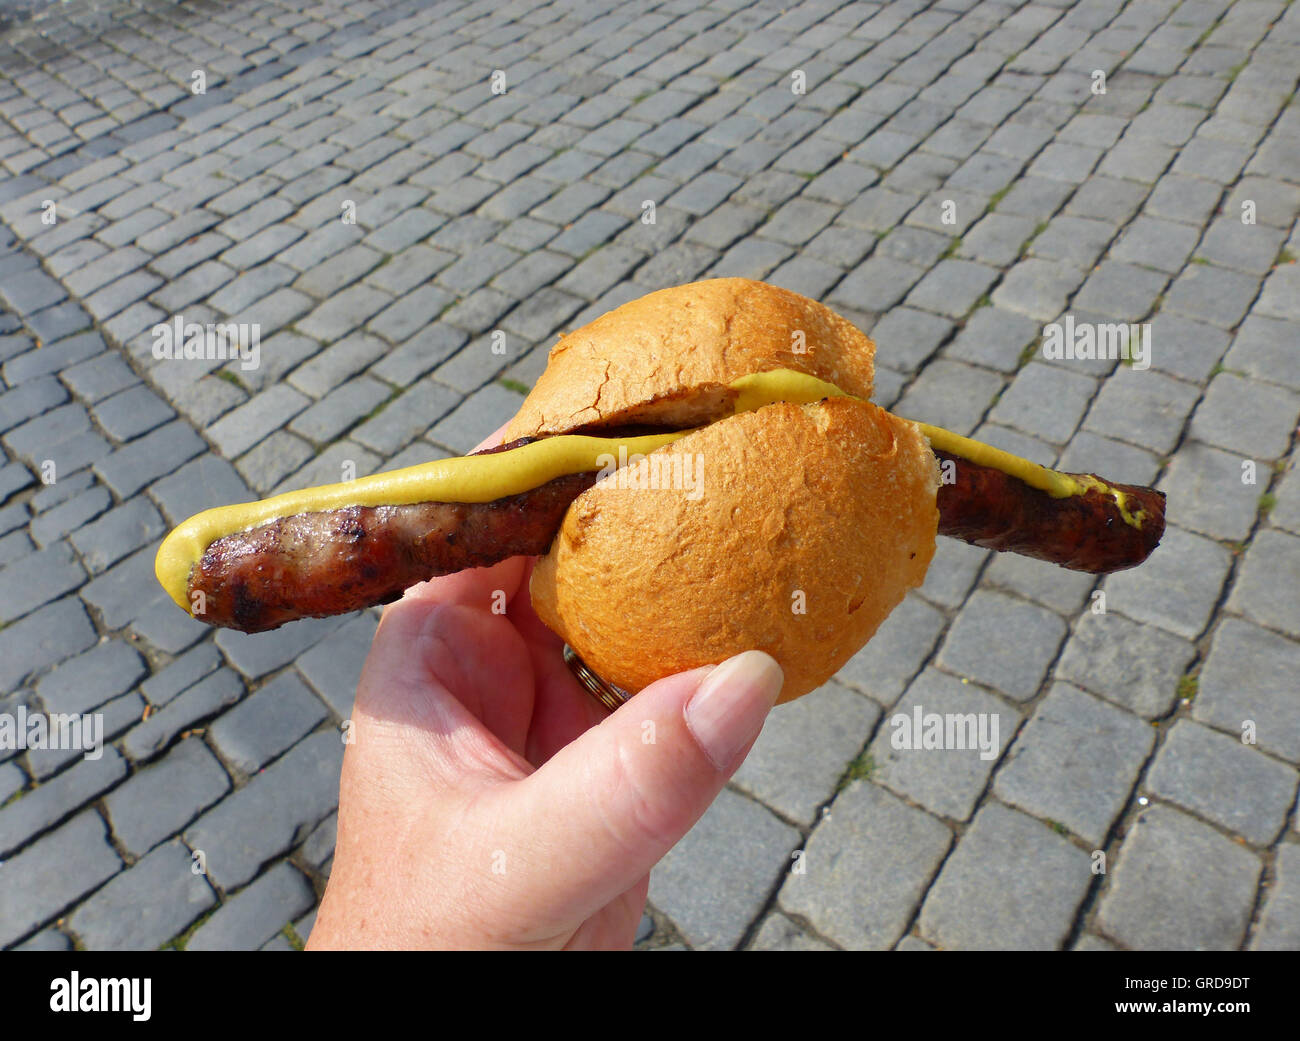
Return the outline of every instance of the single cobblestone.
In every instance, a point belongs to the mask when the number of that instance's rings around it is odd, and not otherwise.
[[[1094,846],[1100,846],[1116,818],[1120,815],[1155,740],[1152,730],[1139,719],[1066,684],[1055,684],[1009,751],[994,784],[994,793],[1006,802],[1036,816],[1059,823]]]
[[[848,949],[890,949],[907,927],[916,907],[952,843],[952,835],[941,823],[868,782],[857,781],[840,794],[811,835],[802,859],[803,872],[792,872],[782,885],[778,899],[783,909],[804,917],[825,935]]]
[[[813,823],[818,808],[830,798],[842,771],[842,763],[855,757],[866,742],[881,714],[877,704],[831,681],[768,718],[760,737],[733,778],[733,783],[789,819],[807,824]],[[809,757],[801,751],[811,748],[828,749],[828,756]]]
[[[1294,802],[1300,773],[1251,749],[1238,738],[1214,731],[1187,720],[1176,721],[1156,758],[1147,779],[1147,788],[1155,795],[1225,827],[1257,845],[1268,845],[1278,837]]]
[[[1067,630],[1058,617],[1035,606],[993,592],[977,591],[958,615],[936,658],[941,666],[1002,691],[1017,701],[1026,701],[1035,694]]]
[[[215,895],[203,876],[193,873],[190,852],[178,840],[162,846],[117,876],[79,907],[68,920],[68,927],[81,941],[82,949],[123,951],[156,949],[181,932],[195,919],[217,903]]]
[[[1250,919],[1261,866],[1257,857],[1204,824],[1167,806],[1152,806],[1141,814],[1120,849],[1109,889],[1102,898],[1097,921],[1104,933],[1128,947],[1151,950],[1233,949],[1240,945]],[[1199,870],[1185,874],[1178,886],[1168,886],[1169,872],[1194,862]]]
[[[1056,668],[1056,676],[1085,688],[1150,721],[1167,715],[1178,696],[1178,683],[1195,657],[1195,648],[1189,641],[1152,626],[1135,626],[1132,621],[1117,614],[1097,614],[1087,611],[1080,616]]]
[[[1078,907],[1090,885],[1091,875],[1087,855],[1037,820],[992,802],[984,806],[929,890],[919,918],[921,936],[944,949],[988,949],[995,946],[1016,949],[1059,949],[1065,942]],[[1005,854],[1013,848],[1018,854],[1012,858]]]
[[[343,745],[337,734],[323,733],[303,739],[296,747],[201,817],[183,833],[188,847],[205,852],[209,877],[224,889],[231,889],[252,881],[265,861],[288,850],[301,837],[299,833],[315,824],[336,806]]]
[[[306,879],[288,863],[280,863],[260,877],[251,885],[229,900],[190,937],[185,950],[244,950],[257,949],[292,919],[313,905],[316,897]]]
[[[12,944],[66,907],[97,887],[120,870],[122,862],[108,843],[103,820],[92,810],[88,810],[6,862],[5,871],[28,881],[23,887],[0,886],[0,947]]]
[[[969,819],[995,765],[1021,722],[1021,713],[976,687],[931,668],[915,679],[882,724],[868,750],[876,771],[872,778],[894,792],[916,802],[932,812],[959,821]],[[946,727],[946,719],[961,720],[949,743],[941,747],[921,743],[928,727],[926,716],[937,714]],[[915,725],[919,716],[921,731]]]

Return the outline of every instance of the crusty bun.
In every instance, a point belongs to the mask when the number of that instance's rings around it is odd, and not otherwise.
[[[825,682],[864,644],[909,589],[921,584],[935,549],[938,466],[926,440],[915,425],[861,400],[832,398],[808,405],[778,403],[718,421],[603,479],[575,500],[548,555],[538,561],[530,587],[537,614],[601,677],[631,692],[679,671],[720,661],[754,647],[772,653],[785,672],[781,701],[791,701]],[[700,479],[700,489],[646,489],[657,469],[661,486],[669,475],[687,473]],[[711,327],[696,334],[702,355],[718,333]],[[683,342],[691,337],[678,315],[670,322]],[[535,401],[532,416],[559,415],[549,406]],[[870,371],[870,358],[855,365],[859,374]],[[688,471],[673,456],[693,460]],[[677,362],[662,358],[670,374]]]
[[[728,384],[742,376],[775,369],[792,369],[813,375],[865,400],[872,392],[874,344],[866,335],[822,304],[784,289],[748,279],[722,278],[661,290],[625,304],[562,338],[549,354],[548,366],[506,430],[505,439],[563,433],[582,427],[636,423],[664,424],[682,428],[710,421],[730,412]]]

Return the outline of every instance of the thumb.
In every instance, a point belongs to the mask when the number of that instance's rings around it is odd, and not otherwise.
[[[740,764],[757,737],[783,686],[783,673],[774,659],[761,651],[747,651],[714,668],[697,669],[660,680],[644,689],[602,722],[559,751],[542,768],[516,785],[512,807],[534,846],[524,858],[546,874],[549,904],[558,922],[589,915],[638,883],[699,819]]]

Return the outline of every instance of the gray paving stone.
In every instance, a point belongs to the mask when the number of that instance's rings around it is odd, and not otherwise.
[[[104,882],[121,868],[121,861],[108,842],[103,821],[93,810],[88,810],[6,862],[5,872],[29,881],[21,887],[0,886],[0,946],[10,945]]]
[[[287,664],[300,654],[334,632],[340,625],[341,619],[335,618],[301,620],[290,627],[271,633],[247,634],[228,629],[220,630],[215,639],[216,644],[234,667],[251,680],[260,678]]]
[[[309,883],[297,870],[287,863],[280,863],[225,904],[189,937],[185,950],[252,950],[258,948],[293,919],[315,903],[315,896]]]
[[[1059,261],[1079,270],[1088,270],[1093,266],[1115,234],[1115,228],[1108,222],[1063,214],[1059,214],[1050,221],[1046,229],[1035,237],[1030,246],[1030,254],[1041,258]]]
[[[759,739],[734,777],[733,783],[791,820],[813,824],[818,808],[832,796],[843,769],[842,764],[855,756],[866,742],[881,715],[877,704],[831,681],[779,713],[770,716]],[[815,759],[802,753],[811,747],[822,750]]]
[[[899,259],[915,266],[928,268],[938,261],[952,246],[954,240],[949,236],[919,228],[904,226],[892,230],[878,241],[879,255]],[[856,262],[876,245],[873,236],[833,225],[809,245],[810,252],[832,236],[840,244],[840,252],[831,259],[846,266]]]
[[[324,868],[334,854],[337,836],[337,811],[324,818],[311,833],[299,849],[299,855],[304,862],[318,869]]]
[[[121,747],[132,760],[141,760],[150,758],[166,747],[178,734],[204,719],[218,713],[239,701],[244,692],[243,684],[238,676],[228,669],[221,669],[204,677],[142,721],[127,734]]]
[[[40,680],[36,688],[47,713],[85,713],[131,689],[147,671],[146,664],[137,651],[122,640],[109,639],[85,653],[62,662]]]
[[[1259,487],[1242,483],[1242,458],[1193,441],[1184,444],[1174,456],[1169,469],[1159,486],[1168,496],[1171,520],[1191,530],[1225,540],[1242,541],[1249,535],[1257,516]]]
[[[1200,236],[1200,230],[1183,224],[1140,216],[1131,223],[1109,253],[1113,259],[1152,268],[1171,274],[1179,272],[1186,263]]]
[[[771,283],[801,294],[812,299],[820,299],[828,289],[842,278],[844,273],[843,268],[806,256],[797,256],[772,272],[768,279]]]
[[[1300,482],[1292,476],[1287,478],[1278,486],[1275,506],[1269,513],[1269,519],[1272,524],[1293,531],[1300,531]]]
[[[836,680],[867,693],[885,707],[891,707],[929,656],[946,622],[941,613],[915,596],[908,596],[884,621],[872,639],[847,662],[836,675]]]
[[[175,472],[151,485],[149,490],[170,524],[175,524],[205,509],[247,501],[253,497],[242,480],[229,462],[212,454],[207,454],[190,461]]]
[[[962,604],[991,552],[953,539],[938,539],[936,549],[924,583],[919,592],[927,599],[943,607],[954,608]]]
[[[1249,944],[1250,950],[1294,950],[1300,943],[1300,845],[1286,844],[1279,847],[1275,863],[1276,883],[1265,898],[1262,912]]]
[[[92,331],[71,336],[52,344],[30,351],[5,362],[3,369],[4,378],[10,385],[20,384],[55,372],[102,353],[106,348],[101,336]]]
[[[119,449],[95,463],[95,472],[121,498],[128,498],[157,478],[169,473],[198,454],[207,450],[207,446],[186,423],[176,420],[163,426]]]
[[[1286,453],[1300,410],[1300,395],[1279,387],[1225,372],[1214,377],[1192,420],[1190,431],[1193,436],[1214,445],[1240,453],[1247,458],[1276,458]]]
[[[288,386],[276,385],[255,396],[208,428],[207,434],[221,453],[231,460],[240,455],[274,430],[285,424],[311,404],[309,399]]]
[[[331,342],[342,339],[346,335],[364,324],[393,301],[390,295],[362,283],[348,287],[319,306],[297,323],[297,331],[324,342]]]
[[[929,364],[894,408],[899,415],[920,421],[935,423],[960,434],[969,435],[978,424],[989,404],[1002,387],[1002,380],[992,373],[975,367],[940,359]]]
[[[29,470],[21,464],[13,463],[0,468],[0,500],[9,498],[12,494],[25,488],[35,483],[35,478]]]
[[[693,829],[659,862],[651,876],[649,899],[654,906],[670,917],[686,940],[696,949],[724,949],[735,947],[765,904],[774,885],[793,862],[790,855],[802,844],[799,833],[753,802],[725,789]]]
[[[885,314],[872,329],[872,336],[879,346],[878,348],[891,366],[907,371],[913,371],[927,359],[952,331],[954,323],[944,318],[907,307],[897,307]]]
[[[1053,564],[1012,553],[995,553],[983,577],[983,585],[1012,591],[1063,614],[1069,615],[1081,610],[1087,601],[1096,579],[1093,575],[1065,570]]]
[[[7,430],[36,417],[67,400],[68,392],[54,377],[44,377],[31,381],[23,386],[0,394],[0,430]]]
[[[211,739],[224,759],[246,774],[253,775],[268,762],[302,738],[327,716],[325,709],[296,675],[286,671],[216,721],[210,729]]]
[[[15,690],[24,678],[48,665],[84,651],[97,642],[96,633],[81,603],[75,597],[64,597],[3,628],[0,632],[0,689]]]
[[[1300,189],[1281,180],[1247,176],[1241,179],[1230,193],[1224,207],[1226,212],[1238,217],[1243,213],[1243,203],[1248,200],[1256,203],[1256,218],[1260,224],[1288,230],[1300,209]]]
[[[785,916],[778,913],[771,913],[765,919],[756,936],[747,949],[753,951],[767,951],[808,950],[827,951],[835,949],[806,933]]]
[[[66,298],[67,293],[57,281],[41,270],[35,268],[7,276],[5,285],[0,291],[0,296],[13,311],[21,315],[30,315]]]
[[[1055,683],[1007,755],[995,781],[994,792],[1001,799],[1029,813],[1061,824],[1093,846],[1100,846],[1125,805],[1156,738],[1151,728],[1139,719],[1072,686]]]
[[[331,445],[272,489],[274,495],[336,482],[354,472],[362,476],[377,472],[381,467],[381,459],[351,439],[345,439]]]
[[[1110,887],[1101,900],[1097,922],[1105,933],[1129,948],[1164,950],[1234,949],[1241,944],[1252,913],[1261,866],[1257,857],[1193,818],[1166,806],[1154,806],[1143,812],[1127,836],[1114,867]],[[1179,874],[1181,880],[1178,886],[1168,885],[1171,871]],[[1193,873],[1185,870],[1187,864],[1198,865]]]
[[[1279,531],[1265,530],[1258,533],[1246,554],[1244,562],[1228,602],[1229,609],[1238,611],[1252,620],[1293,635],[1300,634],[1300,605],[1295,601],[1295,583],[1300,575],[1300,538]]]
[[[1293,323],[1251,314],[1242,324],[1223,363],[1229,368],[1244,371],[1248,376],[1285,385],[1295,390],[1300,390],[1300,329]]]
[[[383,261],[383,254],[357,242],[320,263],[310,267],[292,283],[294,288],[320,298],[327,298],[362,278]]]
[[[1006,372],[1013,372],[1020,366],[1020,358],[1025,348],[1038,339],[1042,330],[1041,324],[1028,317],[994,307],[980,307],[973,313],[954,339],[943,351],[944,356],[959,361],[972,363]]]
[[[19,559],[0,570],[0,623],[9,624],[80,586],[85,579],[85,572],[65,542],[57,542],[49,548]]]
[[[1167,453],[1177,444],[1187,418],[1198,397],[1196,388],[1154,372],[1120,366],[1104,384],[1084,423],[1084,428],[1099,434],[1129,441],[1159,453]]]
[[[1165,294],[1164,308],[1225,329],[1233,329],[1246,314],[1259,289],[1259,277],[1206,265],[1193,265],[1188,266]]]
[[[1206,381],[1227,350],[1230,338],[1223,330],[1171,313],[1157,313],[1151,324],[1151,367],[1181,378],[1197,382]]]
[[[27,317],[26,326],[43,344],[53,344],[73,334],[89,329],[91,325],[91,319],[79,305],[72,301],[66,301]]]
[[[1083,687],[1149,720],[1167,716],[1177,698],[1179,681],[1195,657],[1195,649],[1190,642],[1151,626],[1140,626],[1113,612],[1100,615],[1088,611],[1081,614],[1056,668],[1056,676]]]
[[[390,262],[378,267],[366,277],[366,281],[393,295],[402,295],[426,281],[454,260],[454,255],[419,243],[397,253]],[[519,222],[507,227],[516,228]]]
[[[937,656],[939,665],[1000,690],[1017,701],[1026,701],[1035,694],[1065,634],[1065,626],[1058,617],[1035,606],[993,592],[977,591],[958,615]]]
[[[1229,552],[1211,541],[1170,525],[1160,545],[1139,571],[1129,571],[1108,576],[1103,583],[1108,610],[1117,610],[1140,621],[1154,624],[1189,639],[1196,639],[1211,617],[1230,564]]]
[[[141,685],[141,691],[155,708],[160,707],[173,699],[177,695],[188,689],[221,664],[221,656],[213,644],[205,643],[192,649],[153,675]]]
[[[436,423],[429,431],[429,438],[460,454],[468,452],[514,414],[518,406],[518,397],[503,387],[491,383],[477,392]]]
[[[1105,259],[1088,277],[1074,299],[1073,306],[1077,309],[1089,310],[1127,322],[1137,322],[1147,316],[1167,283],[1167,276],[1151,269]]]
[[[11,761],[0,765],[0,806],[4,805],[14,794],[24,788],[28,782],[28,776],[16,762]]]
[[[1059,316],[1069,295],[1081,284],[1083,272],[1063,263],[1027,257],[1014,265],[991,294],[992,303],[1001,309],[1025,315],[1041,322],[1050,321]]]
[[[1161,177],[1144,205],[1145,211],[1155,217],[1184,222],[1191,225],[1202,226],[1217,208],[1223,188],[1210,182],[1169,172]]]
[[[1022,718],[1018,711],[974,686],[933,669],[926,669],[912,683],[882,724],[868,750],[875,767],[874,781],[940,815],[960,821],[970,818],[998,758],[1010,742]],[[943,739],[947,747],[920,746],[926,731],[916,735],[915,720],[918,712],[923,720],[932,713],[958,720],[959,729]]]
[[[1012,383],[989,415],[992,420],[1009,425],[1056,444],[1064,444],[1075,431],[1096,389],[1095,381],[1086,376],[1055,367],[1031,362],[1019,371]]]
[[[256,876],[262,864],[293,846],[303,833],[336,807],[343,746],[338,734],[327,732],[307,737],[284,756],[210,810],[186,830],[183,837],[188,847],[205,852],[209,878],[226,890],[245,884]],[[307,907],[301,907],[286,917],[293,917]]]
[[[905,215],[913,209],[920,200],[916,195],[900,193],[881,187],[866,190],[836,218],[836,222],[878,233],[888,231],[900,223]]]
[[[176,840],[161,847],[117,876],[79,907],[68,919],[68,928],[78,936],[82,949],[123,951],[156,949],[181,932],[196,918],[216,904],[216,897],[203,877],[192,873],[190,851]]]
[[[145,499],[135,498],[105,514],[97,520],[74,532],[71,539],[92,575],[101,572],[119,560],[150,542],[166,529],[157,509]]]
[[[909,305],[924,308],[956,319],[965,315],[985,293],[998,277],[997,270],[969,261],[952,259],[940,261],[912,290],[906,299]]]
[[[83,760],[71,768],[44,782],[17,801],[0,810],[0,855],[9,854],[121,780],[126,775],[126,763],[114,748],[87,749],[83,744],[76,752]],[[84,740],[84,724],[74,721],[70,725],[78,728],[75,733]]]
[[[802,863],[804,874],[791,873],[781,887],[779,898],[782,908],[804,917],[826,936],[849,949],[889,949],[904,931],[953,840],[948,829],[928,815],[906,804],[874,785],[859,780],[838,796],[809,839]]]
[[[230,782],[225,771],[198,736],[182,740],[165,756],[154,765],[139,771],[105,799],[105,806],[115,836],[122,848],[138,857],[182,828],[230,790]]]
[[[390,397],[391,389],[388,385],[363,375],[344,384],[298,415],[289,425],[290,430],[314,442],[329,442]]]
[[[364,613],[344,624],[328,639],[318,643],[298,659],[297,667],[313,688],[341,720],[350,717],[362,666],[369,651],[377,624],[372,615]]]
[[[1262,224],[1244,225],[1238,219],[1222,218],[1212,223],[1196,250],[1196,256],[1216,265],[1262,276],[1268,274],[1275,263],[1285,235]]]
[[[455,407],[462,396],[452,389],[426,378],[386,404],[382,409],[355,429],[352,434],[359,443],[389,456],[429,429],[431,425]]]
[[[92,404],[139,383],[139,378],[117,355],[104,353],[61,371],[60,376],[82,400]]]
[[[1067,938],[1076,913],[1091,883],[1088,855],[1038,821],[993,802],[983,807],[930,888],[919,917],[920,936],[944,949],[1059,949]]]
[[[11,949],[17,951],[37,951],[48,952],[73,950],[73,944],[66,934],[53,927],[49,927],[32,936],[27,940]]]
[[[1145,785],[1152,793],[1235,832],[1258,846],[1273,843],[1285,825],[1286,817],[1294,801],[1300,773],[1242,744],[1240,739],[1198,725],[1188,720],[1176,721],[1153,764]]]

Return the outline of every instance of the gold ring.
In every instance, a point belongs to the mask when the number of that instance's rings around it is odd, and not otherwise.
[[[587,666],[567,643],[563,650],[564,661],[582,686],[610,712],[615,711],[633,696],[627,691],[604,680]]]

